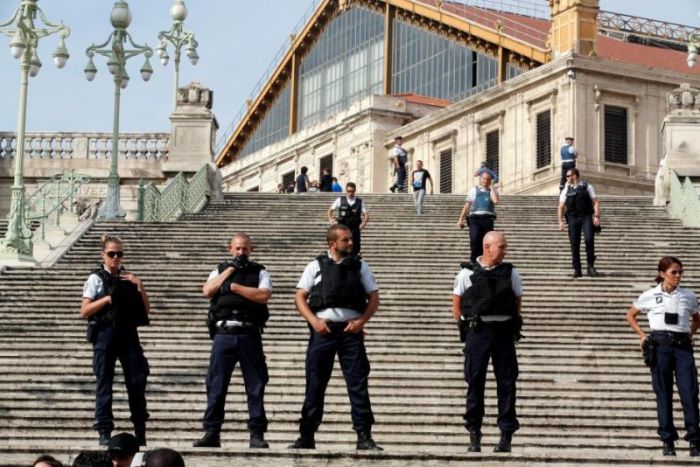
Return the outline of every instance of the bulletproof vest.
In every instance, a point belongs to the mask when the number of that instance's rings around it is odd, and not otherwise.
[[[315,284],[310,292],[309,301],[310,308],[315,312],[328,308],[347,308],[355,310],[361,313],[367,308],[367,293],[362,284],[360,271],[361,267],[361,260],[356,256],[348,256],[338,264],[330,258],[326,252],[316,258],[320,267],[319,273],[321,280]]]
[[[491,198],[491,190],[489,189],[482,191],[479,187],[476,190],[476,195],[470,207],[470,214],[478,212],[486,212],[491,214],[495,214],[495,206]]]
[[[576,187],[568,186],[566,196],[565,206],[566,206],[566,214],[590,215],[594,213],[593,202],[588,192],[588,185],[586,182],[582,182]]]
[[[358,197],[352,206],[349,204],[347,196],[343,196],[341,199],[340,205],[338,209],[338,215],[337,219],[338,223],[351,228],[358,227],[362,221],[361,214],[362,216],[362,200]]]
[[[561,147],[560,152],[562,162],[571,162],[575,160],[574,154],[571,154],[569,150],[570,146],[569,145],[565,145]]]
[[[210,304],[209,323],[210,327],[220,320],[232,320],[254,324],[263,327],[269,318],[269,310],[266,304],[256,303],[230,290],[231,282],[244,286],[257,288],[259,284],[259,275],[264,266],[254,262],[248,262],[244,267],[236,270],[224,283],[216,294],[212,297]],[[224,272],[220,269],[219,273]]]
[[[90,317],[89,321],[103,327],[110,326],[119,329],[128,329],[150,324],[142,296],[136,285],[129,281],[120,279],[119,275],[126,272],[122,267],[117,275],[113,275],[103,267],[92,270],[91,274],[96,274],[103,282],[104,296],[111,295],[112,299],[111,305],[105,306],[97,313]]]
[[[461,311],[464,318],[476,318],[497,315],[514,317],[517,315],[516,296],[512,289],[512,282],[511,278],[513,265],[509,263],[502,263],[490,270],[486,270],[477,263],[466,263],[461,266],[474,271],[470,278],[472,284],[461,298]]]
[[[403,168],[406,164],[408,161],[408,154],[406,150],[401,147],[396,146],[396,150],[397,148],[399,150],[399,154],[397,154],[398,159],[400,167]]]

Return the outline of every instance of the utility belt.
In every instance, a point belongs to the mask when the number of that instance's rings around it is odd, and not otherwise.
[[[652,331],[650,339],[654,342],[657,347],[691,348],[692,348],[692,338],[688,333],[667,331]]]
[[[216,334],[235,335],[255,335],[261,333],[260,327],[253,323],[230,320],[226,320],[221,324],[217,324],[216,329]]]
[[[516,341],[518,341],[523,337],[521,333],[522,327],[522,319],[519,317],[511,318],[504,321],[483,321],[483,319],[479,317],[471,317],[467,318],[460,318],[458,322],[460,341],[465,343],[467,335],[470,330],[475,333],[479,333],[485,330],[492,332],[512,332]]]

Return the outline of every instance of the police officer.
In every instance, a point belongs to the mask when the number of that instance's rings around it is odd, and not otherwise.
[[[475,262],[477,257],[482,255],[483,251],[483,240],[485,235],[494,229],[495,211],[495,206],[499,201],[499,196],[495,187],[492,187],[492,177],[489,171],[484,171],[480,177],[480,186],[472,188],[468,194],[465,204],[458,220],[457,224],[460,229],[464,228],[466,216],[468,212],[468,221],[471,253],[470,258],[471,262]]]
[[[560,148],[561,168],[561,177],[559,186],[559,190],[562,191],[566,185],[567,178],[566,177],[568,171],[576,167],[576,159],[578,155],[578,152],[574,146],[574,138],[569,136],[565,138],[565,144]]]
[[[295,300],[298,311],[309,325],[310,333],[306,361],[306,391],[300,419],[300,437],[289,448],[298,449],[315,449],[314,435],[322,420],[325,393],[337,354],[346,383],[351,406],[352,425],[357,434],[357,450],[383,450],[372,440],[371,429],[374,422],[368,391],[368,378],[370,369],[365,347],[363,329],[379,306],[378,286],[370,267],[358,257],[352,254],[353,238],[347,226],[336,224],[327,230],[328,251],[323,253],[307,265],[298,284]]]
[[[356,186],[354,182],[347,182],[346,189],[347,196],[342,196],[336,199],[327,212],[328,221],[332,225],[339,223],[349,228],[352,234],[353,242],[353,246],[352,255],[359,255],[361,251],[361,230],[364,230],[369,220],[369,216],[366,204],[360,198],[355,196],[356,192]],[[332,215],[337,210],[337,216]]]
[[[406,192],[406,179],[407,171],[406,167],[408,160],[408,153],[402,146],[403,139],[401,136],[397,136],[394,141],[396,143],[392,149],[392,162],[394,166],[394,183],[390,186],[390,190],[392,193],[397,192]]]
[[[253,248],[250,237],[244,233],[236,233],[231,240],[229,250],[233,258],[220,263],[210,274],[202,289],[204,296],[211,299],[209,322],[210,335],[213,339],[209,369],[206,377],[207,405],[203,420],[204,436],[193,443],[195,447],[220,447],[220,433],[224,418],[225,403],[231,376],[236,364],[240,363],[247,399],[249,418],[250,448],[269,448],[264,438],[268,423],[264,407],[264,390],[269,378],[263,350],[261,332],[269,316],[267,304],[271,298],[272,286],[270,275],[263,265],[248,260]]]
[[[581,234],[583,231],[586,252],[587,266],[587,275],[594,278],[599,275],[594,265],[596,259],[594,243],[594,227],[600,227],[600,204],[592,185],[580,180],[579,169],[573,168],[566,172],[567,184],[566,189],[562,191],[559,198],[558,219],[560,232],[564,230],[564,222],[563,218],[565,214],[567,224],[572,256],[572,263],[574,271],[573,278],[582,277],[580,253]]]
[[[640,336],[640,346],[645,352],[645,362],[650,366],[653,389],[656,395],[658,423],[658,433],[663,443],[663,455],[668,456],[676,456],[674,443],[679,437],[674,424],[672,406],[674,373],[682,407],[690,456],[700,456],[700,419],[698,405],[698,388],[697,375],[693,351],[692,337],[700,326],[700,315],[697,298],[692,291],[679,286],[683,272],[683,265],[678,258],[668,256],[661,258],[658,264],[657,286],[641,294],[627,312],[627,319],[631,327]],[[637,317],[641,312],[646,313],[651,333],[647,334],[638,324]]]
[[[99,434],[99,445],[107,446],[114,426],[112,408],[112,389],[116,360],[119,359],[123,370],[132,422],[140,445],[146,445],[146,422],[149,416],[147,411],[145,394],[149,366],[140,343],[137,327],[148,322],[147,315],[150,310],[149,300],[142,281],[134,274],[126,272],[122,265],[124,250],[121,240],[113,236],[106,235],[101,238],[103,266],[91,272],[84,285],[80,314],[84,318],[88,318],[88,339],[93,345],[93,371],[96,377],[95,428]]]
[[[510,452],[513,433],[520,427],[516,415],[516,382],[518,374],[518,366],[515,343],[519,338],[522,321],[520,314],[523,290],[520,276],[512,264],[503,262],[507,248],[506,236],[496,231],[490,231],[484,238],[484,253],[473,263],[464,263],[454,282],[452,311],[454,319],[458,321],[465,340],[464,352],[465,358],[464,370],[467,385],[465,425],[470,434],[469,452],[481,452],[481,430],[484,411],[484,393],[487,369],[491,358],[497,385],[498,409],[497,423],[501,433],[500,440],[493,452]]]

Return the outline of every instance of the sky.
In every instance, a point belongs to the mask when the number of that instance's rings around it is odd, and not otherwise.
[[[318,0],[185,0],[189,13],[185,23],[185,30],[194,32],[199,45],[200,62],[193,67],[183,54],[180,70],[180,85],[195,81],[214,90],[214,112],[223,133],[255,87],[290,34]],[[109,19],[114,0],[40,0],[38,4],[51,22],[61,20],[72,29],[66,43],[71,56],[65,68],[59,71],[53,64],[51,55],[57,44],[56,35],[40,40],[39,55],[43,65],[38,77],[30,78],[28,96],[27,131],[111,131],[113,118],[113,83],[104,59],[95,58],[98,74],[93,82],[86,81],[83,72],[87,59],[85,51],[90,44],[105,42],[112,30]],[[136,57],[128,62],[127,68],[131,78],[129,85],[122,93],[120,128],[121,132],[170,132],[168,117],[172,109],[174,71],[172,61],[164,68],[154,56],[152,63],[155,73],[149,82],[143,82],[138,74],[144,58]],[[601,0],[601,10],[610,11],[700,27],[700,0]],[[134,18],[128,30],[136,42],[156,48],[158,32],[170,29],[172,22],[168,11],[174,0],[130,0],[129,5]],[[18,63],[10,56],[7,36],[0,36],[0,131],[16,131],[20,73]],[[0,24],[9,20],[21,0],[0,0]],[[546,0],[523,0],[542,4],[546,7]]]

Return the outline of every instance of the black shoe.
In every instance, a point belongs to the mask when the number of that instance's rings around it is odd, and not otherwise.
[[[590,277],[598,277],[599,275],[599,274],[594,266],[590,265],[592,266],[588,266],[587,271],[587,275]]]
[[[698,446],[698,441],[690,441],[689,444],[689,455],[692,457],[696,457],[700,456],[700,450]]]
[[[139,446],[145,446],[147,445],[146,438],[146,430],[145,426],[141,427],[135,427],[135,431],[134,432],[135,436],[138,440],[139,444]]]
[[[207,431],[202,438],[194,442],[193,445],[195,447],[212,447],[216,448],[221,447],[220,438],[220,433],[217,431]]]
[[[314,435],[312,434],[306,435],[302,434],[294,443],[288,446],[289,449],[316,449]]]
[[[663,444],[663,451],[662,451],[664,456],[676,456],[675,446],[673,441],[664,441]]]
[[[99,446],[108,446],[109,442],[111,438],[111,432],[109,431],[100,431],[99,434]]]
[[[469,442],[468,452],[481,452],[481,439],[482,435],[481,432],[470,432],[470,444]]]
[[[578,278],[582,277],[582,271],[579,269],[575,269],[573,275],[572,273],[572,278]]]
[[[249,448],[269,448],[269,444],[265,441],[263,432],[251,431],[250,434],[250,439]]]
[[[494,449],[494,452],[504,452],[506,453],[511,452],[512,433],[508,433],[502,432],[499,442]]]
[[[356,450],[366,450],[383,451],[383,448],[377,445],[372,438],[370,431],[361,431],[357,433],[357,441]]]
[[[392,193],[394,193],[396,188],[395,186],[392,186],[389,188]]]

